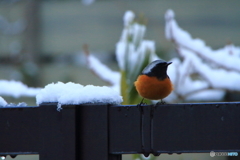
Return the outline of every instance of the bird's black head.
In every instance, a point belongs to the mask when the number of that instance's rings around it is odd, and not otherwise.
[[[166,73],[168,65],[169,65],[173,62],[167,62],[163,60],[157,60],[152,62],[143,69],[142,74],[145,75],[152,77],[153,77],[153,76],[158,78],[158,79],[162,80],[168,77],[167,72]]]

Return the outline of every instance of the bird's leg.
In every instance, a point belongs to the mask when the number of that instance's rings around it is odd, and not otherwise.
[[[143,106],[141,105],[147,104],[143,102],[144,98],[143,97],[141,101],[138,105],[137,103],[137,108],[139,109],[142,114],[143,112],[143,107],[142,109]]]
[[[155,104],[155,106],[158,105],[162,105],[167,103],[163,101],[163,99],[160,100],[160,101]]]
[[[143,102],[144,98],[142,98],[141,102],[136,106],[141,106],[142,104],[146,104],[144,103]]]
[[[164,102],[162,98],[161,100],[161,104],[166,104],[165,100]]]

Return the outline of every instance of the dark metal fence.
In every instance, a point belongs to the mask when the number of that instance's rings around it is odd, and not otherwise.
[[[204,103],[182,104],[166,104],[157,106],[147,105],[142,107],[132,106],[90,105],[71,105],[61,106],[64,108],[58,113],[56,103],[43,104],[38,107],[12,108],[0,108],[0,155],[8,155],[15,156],[21,154],[39,154],[40,160],[61,160],[65,159],[74,160],[121,160],[122,154],[130,154],[141,153],[147,155],[151,153],[157,156],[163,153],[178,153],[210,153],[211,151],[220,152],[240,152],[240,102],[222,103]]]

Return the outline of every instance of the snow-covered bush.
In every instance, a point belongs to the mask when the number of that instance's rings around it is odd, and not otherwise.
[[[175,19],[174,13],[172,10],[168,10],[165,15],[166,25],[165,32],[166,38],[175,44],[177,52],[179,56],[168,61],[174,62],[168,67],[168,74],[174,85],[174,91],[164,100],[169,103],[187,101],[218,101],[222,100],[227,90],[240,92],[240,48],[233,45],[228,45],[221,49],[214,50],[207,46],[203,40],[192,38],[190,34],[179,27]],[[155,55],[155,45],[153,41],[145,40],[144,37],[146,27],[134,21],[134,13],[130,11],[127,11],[124,16],[124,28],[120,39],[116,46],[116,55],[120,71],[121,72],[112,72],[109,68],[104,65],[105,71],[98,72],[98,70],[103,64],[90,54],[88,56],[88,63],[92,71],[93,71],[101,78],[106,81],[115,80],[109,84],[120,90],[124,100],[124,104],[134,104],[139,103],[140,100],[134,86],[134,82],[145,66],[152,61],[160,58]],[[110,73],[106,77],[103,73]]]
[[[175,19],[174,13],[172,10],[168,10],[165,15],[166,25],[165,32],[166,38],[174,43],[176,47],[177,52],[180,58],[173,58],[173,63],[169,68],[169,75],[173,81],[175,90],[166,100],[170,102],[189,101],[218,101],[222,100],[224,95],[226,91],[235,91],[240,92],[240,47],[237,47],[231,44],[226,46],[222,49],[214,50],[207,46],[203,40],[197,39],[192,38],[190,34],[179,27]]]

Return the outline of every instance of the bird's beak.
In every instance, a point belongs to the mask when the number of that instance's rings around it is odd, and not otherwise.
[[[167,62],[167,66],[173,63],[171,62]]]

